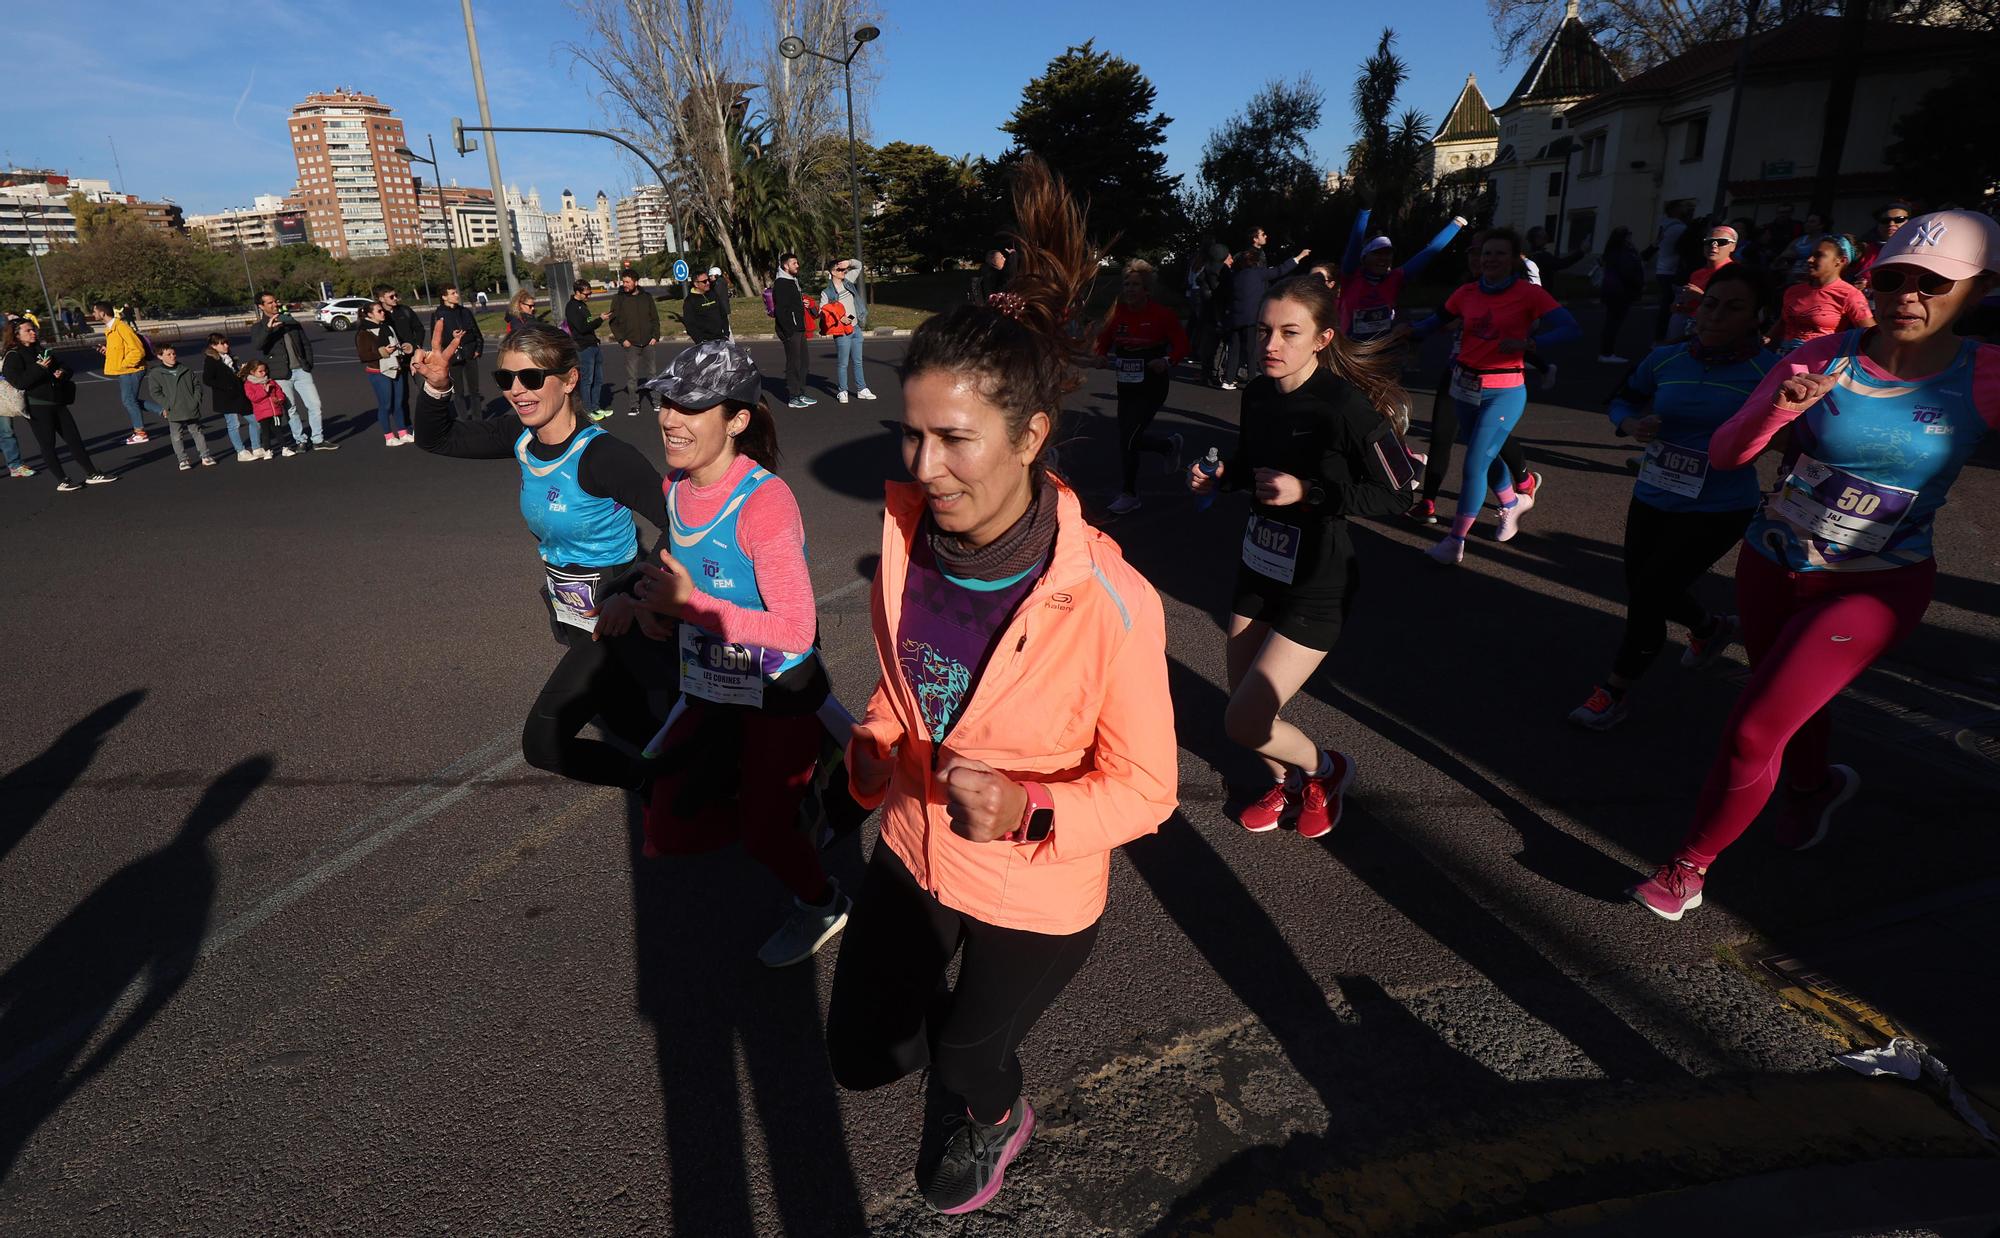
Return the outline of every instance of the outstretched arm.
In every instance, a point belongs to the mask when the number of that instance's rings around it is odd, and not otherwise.
[[[1351,231],[1342,260],[1342,274],[1351,276],[1357,269],[1362,247],[1366,239],[1367,225],[1372,212],[1367,208],[1362,208],[1358,213]]]
[[[1467,222],[1461,217],[1455,215],[1424,249],[1413,255],[1401,266],[1407,278],[1414,278],[1438,256],[1442,253]]]

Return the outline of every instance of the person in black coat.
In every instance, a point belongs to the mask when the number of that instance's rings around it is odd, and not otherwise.
[[[682,323],[692,343],[698,344],[712,340],[726,340],[731,336],[726,298],[716,290],[714,277],[709,272],[699,272],[692,277],[690,288],[682,306]]]
[[[454,402],[466,413],[477,413],[483,403],[478,374],[478,359],[482,356],[484,341],[473,310],[463,304],[460,291],[456,285],[446,284],[440,293],[440,304],[432,315],[432,325],[443,324],[445,339],[455,332],[464,332],[460,347],[452,356],[450,366]]]
[[[429,338],[416,312],[400,301],[400,293],[389,285],[376,285],[373,295],[388,313],[388,320],[398,339],[407,342],[423,341]],[[405,426],[411,423],[411,385],[405,382],[402,393]]]
[[[1273,282],[1291,274],[1310,253],[1311,249],[1304,249],[1275,268],[1266,265],[1262,248],[1253,247],[1237,254],[1230,279],[1229,307],[1224,322],[1228,344],[1228,353],[1224,366],[1221,387],[1226,390],[1236,390],[1236,376],[1250,367],[1254,325],[1266,291]]]
[[[798,281],[800,261],[796,254],[783,254],[772,288],[776,330],[786,354],[786,386],[789,406],[793,408],[810,407],[818,402],[806,392],[808,378],[805,311],[803,293]]]
[[[1602,273],[1600,291],[1605,313],[1600,340],[1600,361],[1609,364],[1626,364],[1628,359],[1617,353],[1618,336],[1631,308],[1644,293],[1646,282],[1644,266],[1629,227],[1613,228],[1600,259]]]

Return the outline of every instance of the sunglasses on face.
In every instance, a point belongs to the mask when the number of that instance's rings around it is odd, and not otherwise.
[[[539,391],[551,375],[569,372],[534,367],[517,369],[497,368],[493,371],[493,377],[499,391],[504,393],[512,388],[517,379],[524,390]]]
[[[1724,238],[1709,238],[1705,240],[1705,245],[1709,247],[1722,247],[1734,245],[1734,241]]]
[[[1908,221],[1909,215],[1889,215],[1882,217],[1882,222],[1890,224],[1900,224]]]
[[[1922,298],[1929,299],[1948,293],[1958,281],[1932,272],[1893,266],[1876,268],[1869,272],[1868,281],[1871,291],[1886,295],[1896,295],[1912,288]]]

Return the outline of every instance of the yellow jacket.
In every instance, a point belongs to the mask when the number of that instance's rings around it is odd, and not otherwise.
[[[109,378],[143,371],[145,367],[145,349],[134,327],[121,319],[114,319],[106,334],[104,374]]]

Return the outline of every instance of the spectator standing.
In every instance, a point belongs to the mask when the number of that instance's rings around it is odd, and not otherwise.
[[[456,332],[464,332],[459,347],[450,358],[453,397],[465,413],[477,415],[483,403],[478,376],[478,360],[483,354],[484,339],[472,309],[464,305],[460,289],[456,285],[446,284],[440,294],[440,305],[433,311],[432,326],[442,323],[446,339]]]
[[[1665,339],[1678,291],[1684,281],[1680,255],[1681,243],[1692,216],[1692,206],[1687,201],[1670,203],[1658,227],[1652,254],[1654,279],[1661,296],[1654,328],[1656,346]]]
[[[802,408],[815,405],[818,401],[806,392],[808,373],[804,296],[797,279],[800,261],[796,254],[788,253],[781,256],[772,291],[772,301],[777,333],[786,354],[786,384],[789,408]]]
[[[302,450],[333,451],[338,446],[324,438],[321,401],[314,382],[314,352],[303,328],[270,292],[259,297],[259,321],[252,334],[252,347],[263,355],[270,375],[287,397],[293,443]]]
[[[524,289],[514,295],[505,314],[506,334],[510,336],[523,327],[536,324],[542,318],[542,313],[535,310],[535,297],[531,291]]]
[[[41,342],[39,329],[30,321],[11,323],[0,341],[0,380],[22,395],[22,415],[28,421],[40,445],[45,469],[56,475],[59,492],[72,492],[82,487],[69,477],[55,449],[58,436],[66,443],[73,461],[83,474],[83,484],[102,484],[115,479],[98,471],[84,445],[70,409],[75,397],[75,382],[68,368]],[[0,416],[0,446],[4,446],[11,476],[22,477],[34,475],[21,461],[15,439],[15,416]]]
[[[398,291],[386,285],[377,285],[374,295],[386,310],[399,342],[410,345],[405,351],[406,356],[413,350],[416,343],[426,338],[421,320],[414,310],[402,302]],[[403,415],[403,424],[406,428],[404,441],[409,441],[407,426],[412,425],[410,388],[406,376],[399,390]]]
[[[267,362],[252,359],[238,369],[237,376],[251,411],[252,443],[262,449],[262,457],[268,460],[270,453],[266,444],[277,440],[288,402],[282,389],[270,376]],[[308,449],[295,439],[294,446],[283,447],[282,454],[289,458]]]
[[[201,379],[192,367],[179,362],[176,344],[166,342],[156,350],[157,365],[146,371],[145,398],[160,409],[168,424],[170,441],[181,471],[193,468],[189,451],[198,456],[201,466],[210,466],[215,463],[207,448],[205,431],[201,423],[202,411]],[[188,450],[183,450],[182,435],[188,438]]]
[[[1629,364],[1629,359],[1619,354],[1617,347],[1619,334],[1632,306],[1643,296],[1646,284],[1644,267],[1629,227],[1613,228],[1602,255],[1600,290],[1605,315],[1601,333],[1599,361],[1608,364]]]
[[[858,259],[842,259],[830,269],[831,280],[820,296],[820,312],[826,329],[822,333],[833,337],[836,345],[836,398],[842,404],[849,402],[850,376],[855,395],[862,400],[874,400],[877,396],[868,388],[863,368],[863,334],[866,329],[866,307],[858,288],[860,265]]]
[[[576,390],[591,421],[602,421],[613,415],[604,396],[602,353],[598,328],[605,320],[606,315],[592,316],[589,312],[589,281],[578,280],[564,309],[564,330],[574,340],[578,353],[579,386]],[[636,402],[630,412],[637,413]]]
[[[146,365],[146,347],[131,322],[116,313],[110,301],[101,301],[91,304],[91,322],[107,324],[104,343],[96,349],[105,356],[104,375],[118,382],[120,397],[130,420],[132,431],[125,441],[126,445],[144,444],[150,440],[142,418],[146,411],[158,412],[158,408],[149,408],[143,394]]]
[[[658,302],[650,293],[639,289],[636,274],[628,270],[620,276],[620,289],[612,295],[609,316],[612,337],[620,343],[624,364],[624,387],[632,401],[627,415],[637,415],[642,403],[648,411],[657,411],[657,398],[640,385],[655,374],[653,348],[662,330]]]
[[[1292,273],[1312,250],[1304,249],[1275,268],[1266,266],[1263,248],[1254,246],[1237,255],[1231,277],[1230,307],[1225,322],[1228,345],[1221,389],[1235,390],[1238,371],[1247,371],[1251,364],[1252,338],[1258,313],[1266,291],[1271,283]],[[1261,227],[1253,234],[1253,240],[1265,236]]]
[[[709,272],[698,273],[692,277],[689,291],[682,308],[682,324],[693,344],[731,338],[726,294],[718,290],[719,274],[712,268]]]
[[[363,309],[363,319],[356,328],[356,351],[378,403],[378,426],[384,435],[385,446],[394,447],[415,440],[403,411],[404,357],[413,351],[413,346],[399,339],[385,306],[379,300]]]
[[[211,332],[203,358],[201,382],[210,392],[210,406],[224,418],[226,436],[238,462],[247,462],[270,458],[270,452],[261,449],[249,424],[254,422],[250,405],[239,378],[227,336],[220,332]]]
[[[1004,290],[1010,276],[1007,266],[1008,259],[1006,250],[996,247],[988,250],[981,268],[971,282],[969,301],[976,305],[985,305],[990,295]]]

